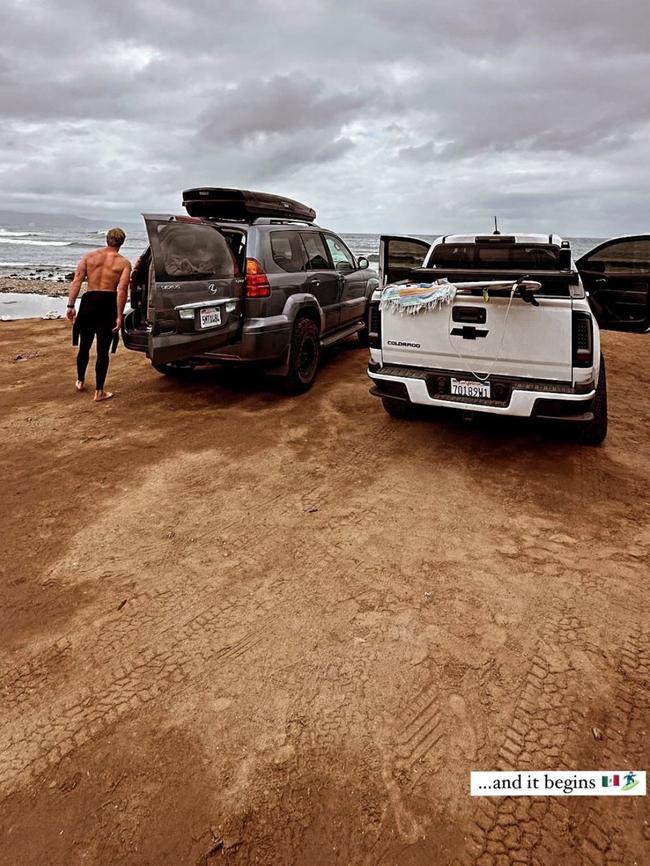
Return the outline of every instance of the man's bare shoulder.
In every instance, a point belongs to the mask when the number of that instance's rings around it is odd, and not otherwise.
[[[84,257],[85,260],[89,262],[92,261],[99,262],[105,257],[106,253],[106,248],[98,248],[89,251]]]

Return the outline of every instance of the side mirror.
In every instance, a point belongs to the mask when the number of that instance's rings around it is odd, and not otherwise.
[[[369,268],[369,260],[365,257],[360,257],[357,259],[357,263],[358,269],[363,270]]]

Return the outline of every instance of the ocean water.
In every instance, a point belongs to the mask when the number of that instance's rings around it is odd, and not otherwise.
[[[0,227],[0,276],[12,276],[39,279],[63,280],[67,274],[73,270],[80,259],[91,249],[104,246],[105,230],[50,229],[19,225]],[[370,261],[372,266],[377,266],[380,235],[361,233],[340,233],[355,255],[365,255]],[[141,230],[127,230],[127,238],[121,252],[133,262],[148,245],[144,226]],[[567,238],[571,243],[574,259],[578,257],[602,241],[598,238]],[[439,235],[416,235],[429,242]]]
[[[104,245],[106,230],[53,229],[30,226],[14,226],[0,226],[0,276],[12,276],[39,279],[64,279],[65,275],[74,270],[79,260],[90,250]],[[146,234],[143,230],[130,232],[122,249],[123,254],[133,262],[147,245]]]
[[[46,317],[51,318],[55,316],[64,317],[66,313],[67,298],[63,297],[59,298],[36,294],[8,293],[0,292],[0,321],[10,321],[16,319],[35,317],[40,318]]]

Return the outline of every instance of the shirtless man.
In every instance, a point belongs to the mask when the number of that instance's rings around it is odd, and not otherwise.
[[[103,389],[109,364],[109,354],[112,342],[121,326],[131,268],[130,262],[119,253],[126,236],[122,228],[112,228],[106,235],[106,247],[89,252],[78,264],[70,288],[67,309],[67,317],[73,324],[73,345],[79,340],[76,389],[80,392],[85,390],[85,376],[91,346],[96,336],[96,363],[95,367],[96,385],[94,400],[98,402],[110,399],[114,394]],[[75,304],[84,278],[88,280],[88,289],[81,298],[78,316],[75,316]]]

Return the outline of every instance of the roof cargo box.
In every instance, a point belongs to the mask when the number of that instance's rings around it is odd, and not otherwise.
[[[315,221],[316,213],[312,208],[293,200],[272,194],[235,189],[202,187],[183,191],[183,205],[191,216],[224,219],[240,220],[249,222],[259,217],[292,219],[310,222]]]

